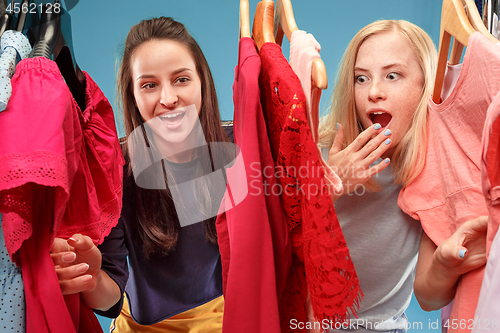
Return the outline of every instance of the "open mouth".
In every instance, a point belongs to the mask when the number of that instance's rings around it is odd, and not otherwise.
[[[388,113],[381,111],[374,111],[369,114],[370,119],[373,124],[378,123],[384,128],[391,122],[392,118],[392,116]]]
[[[184,117],[186,112],[187,111],[181,110],[183,111],[173,111],[160,115],[159,117],[166,126],[170,128],[170,127],[174,127],[180,123]]]

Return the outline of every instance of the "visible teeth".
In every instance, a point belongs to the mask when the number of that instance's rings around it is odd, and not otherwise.
[[[380,111],[378,112],[372,112],[372,114],[377,115],[385,113],[385,112]]]
[[[182,112],[178,112],[176,113],[171,113],[162,115],[159,117],[170,118],[174,118],[184,113]]]

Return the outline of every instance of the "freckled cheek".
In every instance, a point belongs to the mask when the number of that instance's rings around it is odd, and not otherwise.
[[[358,91],[360,90],[355,90],[354,103],[355,101],[355,108],[358,115],[358,118],[363,112],[363,111],[366,107],[365,108],[365,103],[362,102],[364,101],[361,97],[361,93]]]

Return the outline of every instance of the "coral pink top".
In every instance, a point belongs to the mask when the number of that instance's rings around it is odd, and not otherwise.
[[[487,110],[497,92],[500,90],[500,48],[477,31],[470,37],[461,72],[454,89],[446,100],[440,104],[435,104],[430,98],[428,120],[428,142],[425,165],[421,174],[409,185],[402,189],[398,202],[401,209],[412,217],[421,221],[423,229],[433,242],[437,245],[449,237],[465,222],[488,213],[481,187],[481,140]],[[450,319],[472,320],[478,299],[484,267],[463,275],[460,279]],[[469,328],[463,329],[459,327],[456,332],[471,332]],[[449,332],[456,331],[451,328]]]

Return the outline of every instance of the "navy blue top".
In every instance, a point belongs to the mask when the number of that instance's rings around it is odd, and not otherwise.
[[[122,214],[117,225],[99,247],[102,254],[102,268],[120,287],[121,292],[125,291],[130,305],[130,311],[133,319],[138,323],[144,325],[151,325],[170,317],[208,302],[222,295],[222,274],[220,258],[218,247],[206,239],[206,231],[202,222],[189,225],[181,228],[175,249],[165,256],[153,255],[147,260],[143,256],[141,242],[134,241],[131,221],[136,218],[135,209],[136,203],[131,202],[130,188],[136,186],[133,177],[127,177],[127,166],[124,168],[124,190]],[[171,168],[179,182],[192,175],[196,161],[181,164],[169,163]],[[119,315],[123,302],[123,298],[108,311],[95,311],[101,315],[114,318]],[[196,212],[196,200],[189,200],[195,196],[194,192],[182,194],[184,201],[192,205],[192,211]]]

